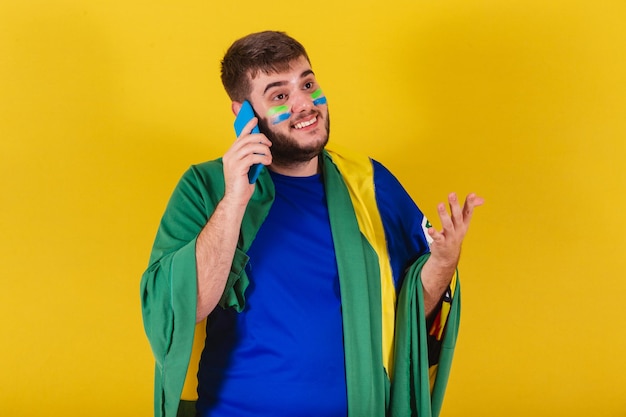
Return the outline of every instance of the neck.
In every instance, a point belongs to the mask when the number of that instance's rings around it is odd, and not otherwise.
[[[314,175],[320,172],[319,161],[320,156],[317,156],[312,159],[308,161],[304,162],[296,162],[289,164],[272,163],[269,167],[272,171],[282,175],[296,177],[305,177]]]

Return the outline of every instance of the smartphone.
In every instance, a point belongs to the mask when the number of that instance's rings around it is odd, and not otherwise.
[[[242,106],[235,120],[234,125],[236,135],[238,138],[246,124],[255,116],[252,106],[247,100],[242,103]],[[250,167],[248,174],[249,182],[251,184],[255,183],[263,167],[263,164],[255,164]],[[260,133],[258,125],[253,128],[252,133]]]

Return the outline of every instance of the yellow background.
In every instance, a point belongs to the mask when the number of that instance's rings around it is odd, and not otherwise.
[[[463,309],[461,333],[442,416],[626,416],[626,260],[626,143],[626,3],[622,1],[517,1],[461,0],[262,2],[242,0],[236,2],[139,0],[2,0],[0,7],[0,319],[0,414],[4,416],[150,416],[152,411],[152,356],[141,325],[138,285],[160,217],[177,179],[190,164],[220,156],[234,139],[229,102],[219,82],[219,61],[230,42],[249,32],[271,28],[285,30],[306,45],[332,111],[332,141],[361,150],[385,163],[398,176],[436,226],[435,205],[450,191],[481,193],[488,201],[475,216],[462,258]]]

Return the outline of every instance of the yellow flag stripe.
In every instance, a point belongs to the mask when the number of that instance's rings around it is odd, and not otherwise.
[[[366,238],[377,254],[381,278],[382,334],[383,364],[390,378],[393,367],[396,291],[393,281],[393,277],[382,220],[376,202],[373,178],[373,166],[368,156],[355,155],[342,149],[340,154],[333,150],[328,150],[335,164],[341,173],[346,184],[353,204],[360,230]]]
[[[205,345],[206,333],[206,326],[207,324],[206,319],[196,325],[195,330],[191,356],[187,371],[187,373],[182,392],[181,397],[182,400],[191,401],[195,401],[198,399],[197,388],[198,384],[197,375],[199,368],[200,358]]]

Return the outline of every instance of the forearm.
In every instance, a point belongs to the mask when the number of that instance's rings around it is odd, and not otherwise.
[[[423,287],[425,315],[428,317],[434,312],[445,292],[448,288],[456,270],[457,262],[447,263],[442,262],[431,256],[424,265],[421,274],[422,287]]]
[[[224,199],[217,206],[213,214],[199,235],[196,242],[197,297],[196,321],[200,323],[216,307],[223,293],[230,271],[239,236],[241,223],[245,212],[246,204],[234,203]]]

